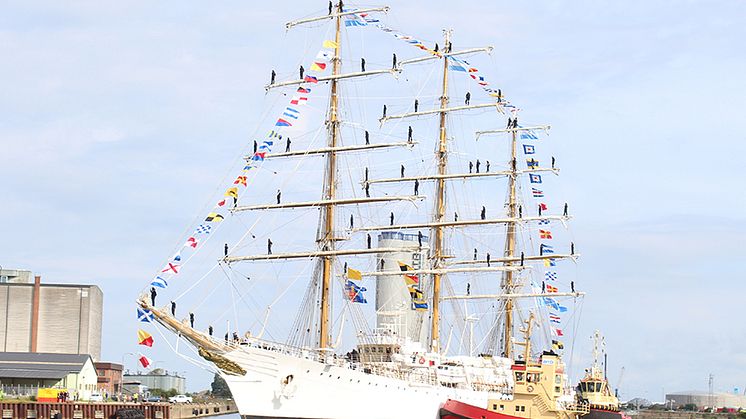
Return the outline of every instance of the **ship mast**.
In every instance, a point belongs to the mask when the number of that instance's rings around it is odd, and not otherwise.
[[[331,87],[329,106],[329,136],[328,147],[333,150],[326,155],[325,194],[325,200],[334,200],[336,193],[336,153],[333,149],[337,146],[339,134],[338,105],[338,79],[334,78],[330,81]],[[331,300],[330,292],[333,264],[335,258],[333,254],[322,258],[322,267],[320,313],[319,348],[323,351],[329,347],[330,339],[330,329],[329,324]],[[334,205],[326,205],[323,212],[323,231],[319,241],[323,250],[333,251],[335,246],[334,227]],[[335,43],[333,63],[333,76],[339,76],[341,64],[340,53],[341,29],[341,14],[343,10],[343,4],[340,0],[337,5],[337,14],[335,18]]]
[[[517,200],[516,196],[517,178],[517,134],[516,130],[512,130],[511,145],[511,156],[509,182],[508,217],[512,220],[507,223],[507,231],[505,247],[505,257],[510,259],[515,257],[516,242],[516,223],[515,219],[517,211]],[[505,300],[504,323],[504,357],[511,358],[513,349],[513,308],[514,304],[513,299],[509,298]],[[503,292],[510,295],[513,291],[513,283],[514,277],[512,271],[505,271],[503,279]],[[508,267],[514,263],[511,260],[505,263]]]
[[[444,54],[443,59],[442,92],[440,99],[439,136],[438,159],[438,175],[442,176],[436,180],[436,204],[435,223],[443,223],[446,209],[445,192],[446,185],[444,176],[447,170],[447,137],[446,122],[448,102],[448,59]],[[431,326],[431,348],[433,352],[439,352],[440,303],[441,273],[434,273],[433,279],[432,319]],[[434,227],[435,238],[433,256],[433,265],[435,269],[440,269],[444,258],[443,252],[444,248],[444,229],[441,224]],[[450,37],[452,33],[448,30],[444,30],[444,52],[448,53],[450,49]]]

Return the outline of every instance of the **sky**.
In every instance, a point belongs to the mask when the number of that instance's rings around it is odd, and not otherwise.
[[[543,0],[528,3],[500,1],[465,4],[441,1],[396,1],[384,23],[428,40],[440,40],[442,28],[454,29],[454,46],[494,45],[495,50],[479,69],[502,88],[534,121],[552,124],[552,145],[562,164],[561,188],[573,212],[572,235],[581,255],[577,283],[587,292],[575,337],[587,361],[591,331],[600,328],[606,337],[612,387],[624,366],[621,398],[643,397],[660,401],[665,391],[706,390],[708,375],[713,374],[718,392],[746,388],[746,330],[740,324],[745,283],[738,279],[746,217],[745,175],[731,162],[746,154],[746,129],[741,118],[746,105],[746,58],[742,46],[746,5],[739,1],[596,1],[566,2]],[[312,47],[306,33],[322,40],[327,26],[285,32],[284,23],[293,18],[325,13],[326,4],[279,0],[271,3],[227,2],[207,5],[196,2],[4,2],[0,23],[0,154],[0,219],[0,266],[32,270],[48,282],[95,283],[105,294],[103,358],[135,368],[133,301],[235,168],[255,132],[266,129],[264,118],[277,99],[263,91],[273,68],[281,79],[290,78]],[[189,390],[206,388],[212,376],[162,351],[156,366],[189,373]],[[387,46],[364,45],[371,66],[390,60]]]

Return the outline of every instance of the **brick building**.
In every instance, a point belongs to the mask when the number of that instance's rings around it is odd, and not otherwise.
[[[103,362],[94,363],[98,378],[98,387],[100,391],[104,391],[110,394],[117,394],[122,391],[122,374],[123,368],[122,364]]]

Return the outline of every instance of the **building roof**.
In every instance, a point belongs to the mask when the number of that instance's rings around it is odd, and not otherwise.
[[[90,355],[84,354],[64,354],[42,353],[8,352],[0,352],[0,378],[60,379],[71,373],[75,373],[80,372],[84,365],[91,359]]]

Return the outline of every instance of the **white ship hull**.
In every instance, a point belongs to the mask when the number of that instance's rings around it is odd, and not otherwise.
[[[476,406],[487,406],[489,392],[450,388],[409,382],[392,378],[366,373],[361,370],[327,364],[274,351],[255,347],[245,346],[224,355],[242,366],[247,372],[245,376],[223,375],[229,386],[241,416],[251,418],[364,419],[407,418],[437,419],[439,409],[446,400],[453,399]],[[289,384],[283,384],[291,376]]]

